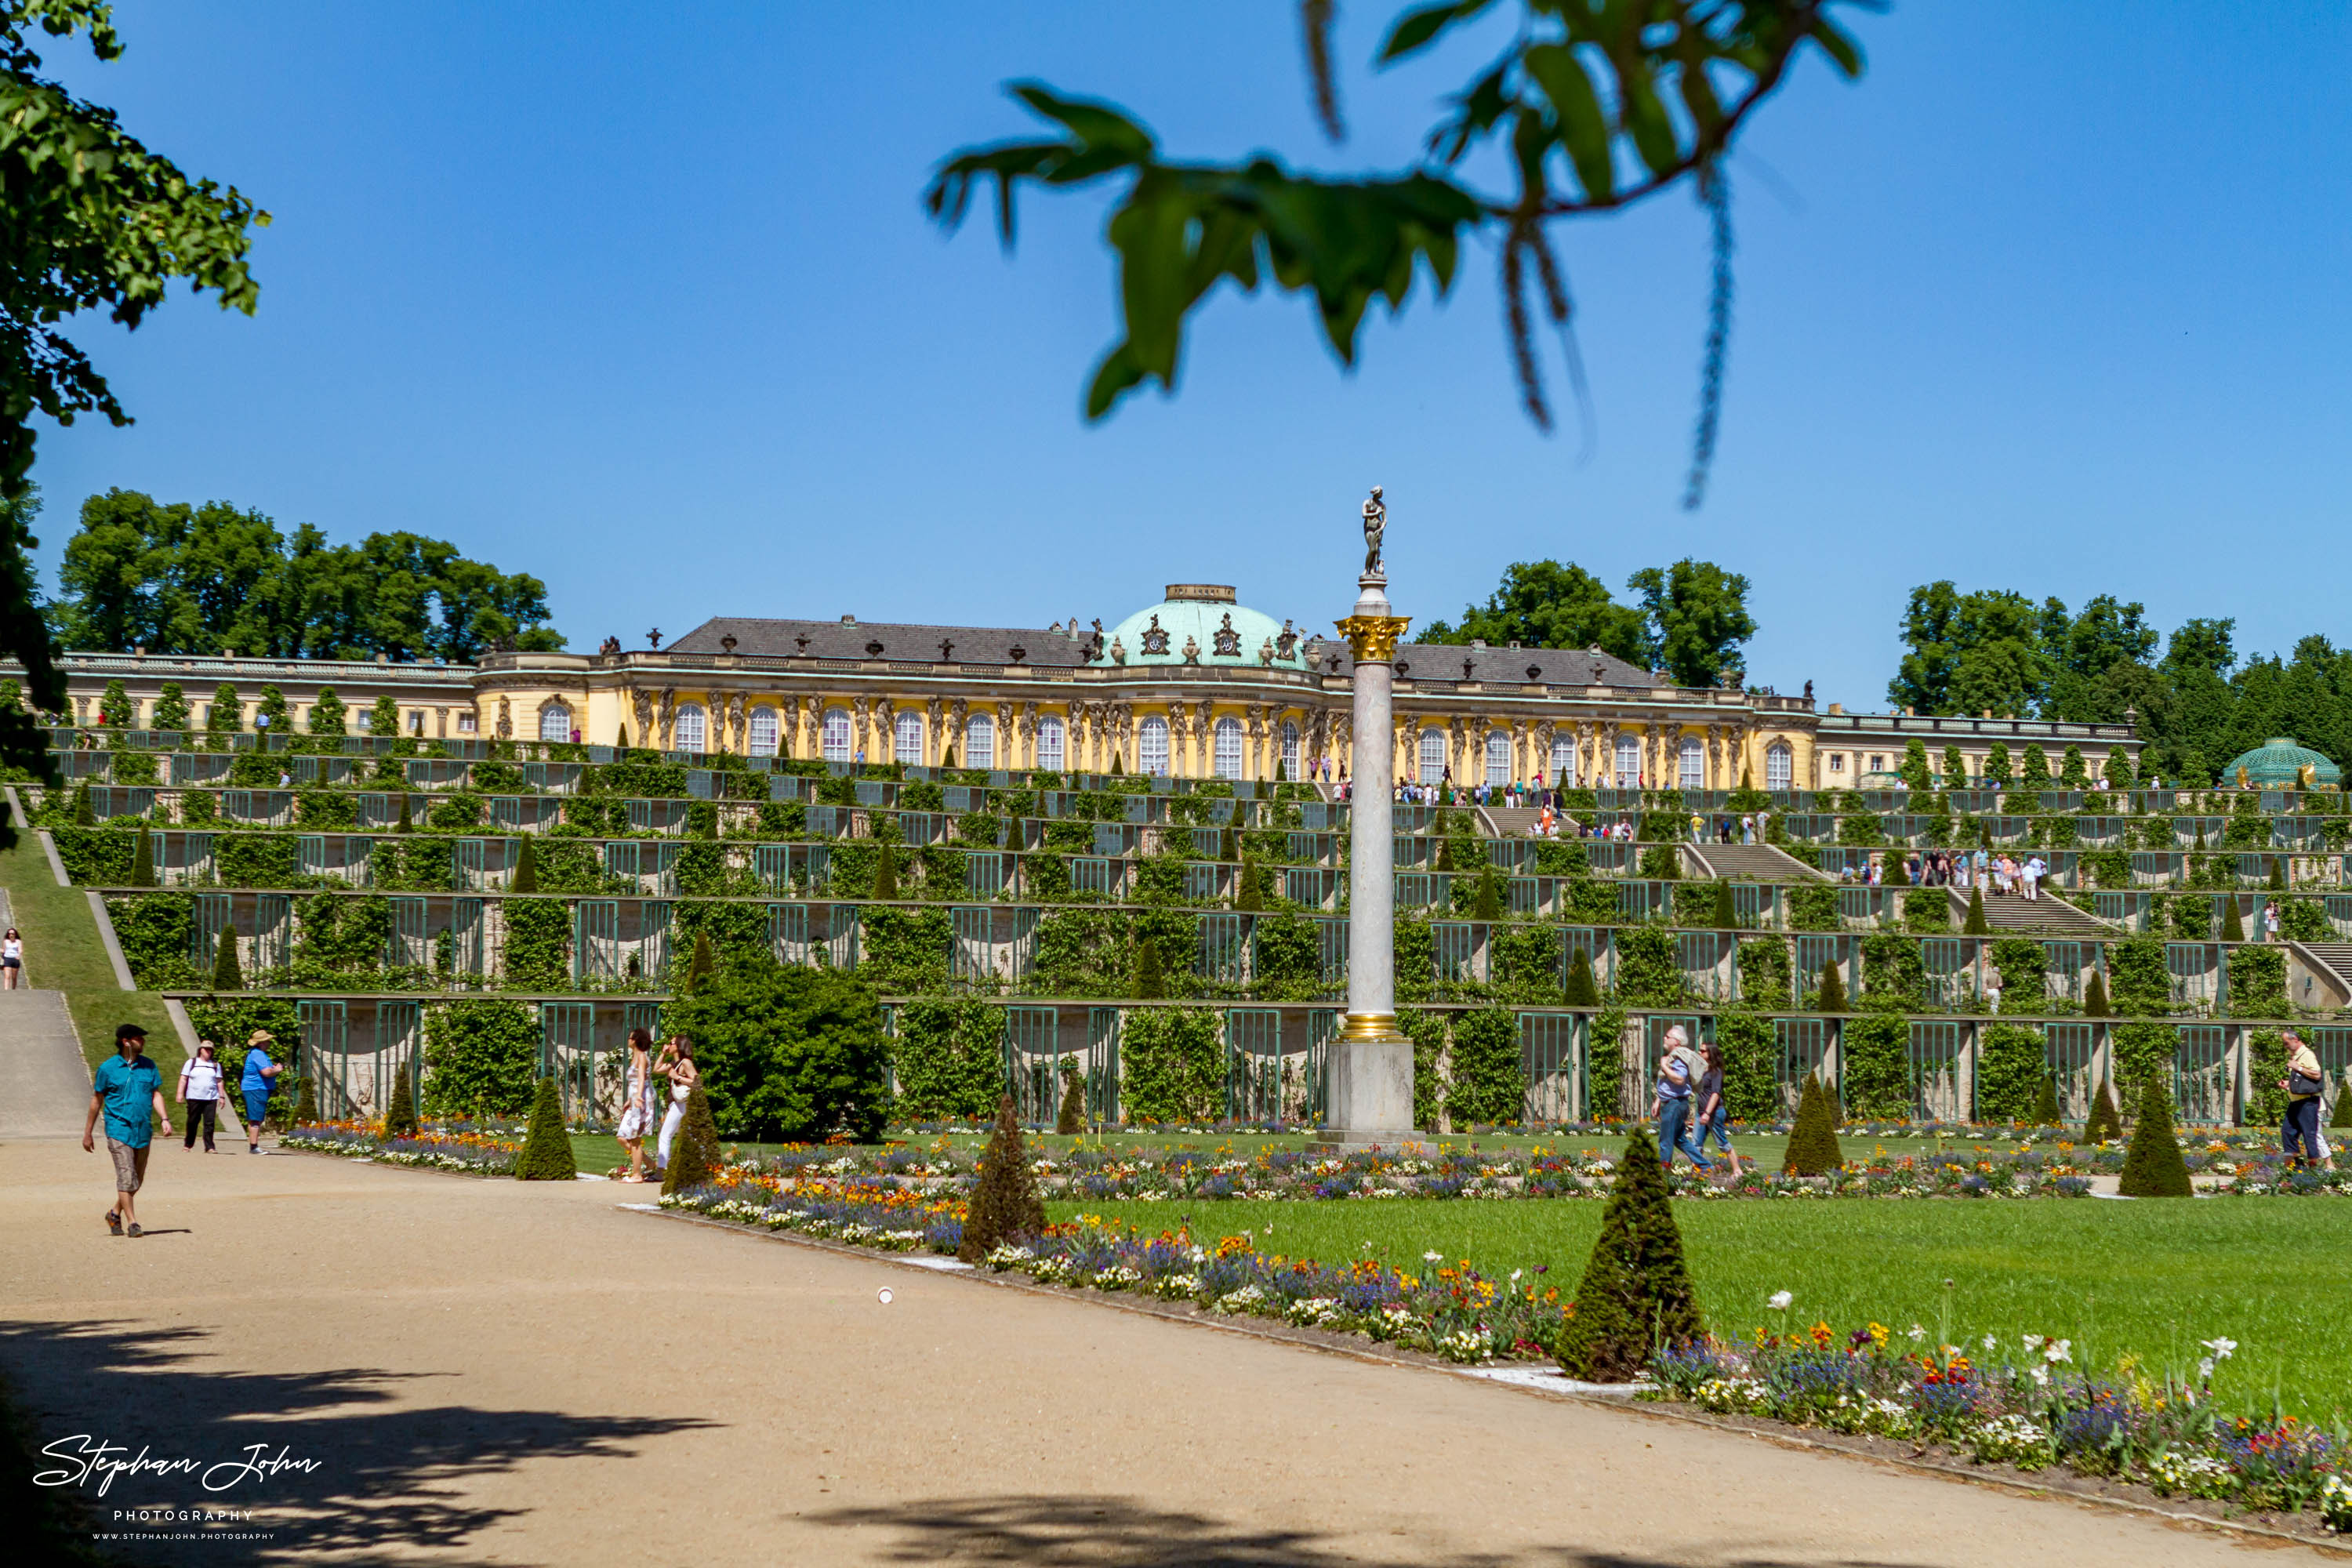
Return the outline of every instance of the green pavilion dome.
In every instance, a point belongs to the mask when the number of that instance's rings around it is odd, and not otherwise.
[[[2294,787],[2300,783],[2302,768],[2311,766],[2315,784],[2327,787],[2340,787],[2343,772],[2324,754],[2297,743],[2292,737],[2273,737],[2225,764],[2220,783],[2225,787],[2237,784],[2242,768],[2250,783],[2257,786]]]
[[[1163,601],[1130,615],[1106,635],[1098,662],[1133,666],[1186,663],[1188,643],[1192,650],[1190,661],[1204,666],[1260,666],[1304,669],[1306,633],[1294,626],[1237,604],[1234,588],[1225,585],[1179,584],[1168,585]]]

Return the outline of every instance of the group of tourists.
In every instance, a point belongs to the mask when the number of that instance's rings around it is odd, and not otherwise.
[[[1658,1127],[1657,1142],[1661,1167],[1671,1170],[1677,1151],[1686,1156],[1694,1167],[1704,1172],[1714,1168],[1703,1151],[1709,1136],[1714,1137],[1720,1157],[1737,1172],[1740,1163],[1728,1140],[1728,1115],[1724,1095],[1724,1065],[1719,1047],[1713,1041],[1695,1047],[1685,1026],[1677,1023],[1667,1029],[1649,1113]]]
[[[684,1120],[685,1105],[699,1078],[691,1044],[683,1035],[672,1035],[656,1058],[649,1030],[633,1027],[628,1037],[629,1058],[625,1079],[626,1100],[614,1134],[630,1157],[629,1171],[615,1179],[626,1183],[644,1183],[648,1177],[644,1139],[656,1129],[657,1102],[655,1079],[666,1078],[669,1082],[668,1105],[660,1112],[652,1173],[666,1171],[673,1142]]]
[[[2048,876],[2048,863],[2038,854],[2030,853],[2022,858],[1980,848],[1975,849],[1912,851],[1903,863],[1911,885],[1979,889],[1994,897],[2017,895],[2028,900],[2039,900],[2041,885]],[[1874,867],[1873,884],[1879,879]]]

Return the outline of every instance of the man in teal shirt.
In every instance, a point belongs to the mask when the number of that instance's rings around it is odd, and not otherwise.
[[[102,1113],[105,1120],[106,1143],[115,1169],[117,1199],[104,1217],[112,1234],[140,1237],[143,1233],[135,1217],[134,1195],[142,1184],[154,1123],[159,1121],[165,1136],[172,1131],[158,1068],[143,1056],[144,1032],[139,1026],[124,1024],[117,1030],[117,1055],[97,1068],[82,1142],[85,1151],[94,1152],[93,1132]]]

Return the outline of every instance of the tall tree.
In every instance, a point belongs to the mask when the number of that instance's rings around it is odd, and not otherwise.
[[[2047,689],[2039,708],[2042,717],[2077,722],[2119,722],[2128,701],[2127,682],[2113,678],[2118,667],[2144,667],[2157,649],[2159,633],[2145,623],[2145,607],[2138,603],[2124,604],[2109,594],[2094,597],[2078,615],[2069,615],[2063,603],[2054,597],[2045,600],[2042,615],[2042,647],[2050,673]]]
[[[1573,563],[1545,561],[1512,563],[1484,606],[1467,605],[1458,626],[1433,620],[1420,636],[1423,642],[1465,644],[1475,639],[1496,646],[1516,642],[1531,647],[1560,648],[1597,647],[1620,658],[1640,662],[1645,656],[1646,633],[1640,610],[1616,603],[1605,583]]]
[[[1687,504],[1696,505],[1714,444],[1730,300],[1730,206],[1723,160],[1739,127],[1810,46],[1849,78],[1861,72],[1860,51],[1818,0],[1646,0],[1641,5],[1442,0],[1410,9],[1391,25],[1376,57],[1382,67],[1420,56],[1483,13],[1506,8],[1518,14],[1502,50],[1457,94],[1410,166],[1370,176],[1329,178],[1296,173],[1267,153],[1227,163],[1168,161],[1150,131],[1110,103],[1067,97],[1037,82],[1014,83],[1011,93],[1054,129],[1052,139],[967,149],[942,161],[924,201],[943,226],[961,224],[977,185],[995,185],[1003,244],[1013,242],[1015,186],[1026,181],[1051,189],[1121,180],[1126,191],[1107,228],[1120,270],[1118,307],[1123,334],[1100,361],[1085,397],[1088,418],[1100,418],[1148,381],[1173,392],[1190,314],[1225,280],[1250,294],[1269,276],[1279,289],[1313,293],[1325,342],[1344,364],[1353,365],[1361,321],[1375,297],[1400,312],[1424,266],[1438,296],[1449,290],[1465,238],[1490,238],[1499,258],[1509,347],[1522,400],[1532,421],[1548,429],[1551,417],[1532,336],[1536,310],[1566,335],[1572,303],[1549,237],[1554,220],[1624,207],[1690,178],[1712,220],[1715,274]],[[1331,141],[1344,136],[1331,63],[1331,0],[1300,0],[1318,116]],[[1503,174],[1509,188],[1489,193],[1467,181],[1465,164]]]
[[[1971,714],[1986,710],[2030,715],[2048,683],[2048,663],[2041,644],[2041,619],[2031,601],[2013,591],[1986,590],[1962,594],[1948,579],[1913,589],[1901,627],[1906,651],[1887,692],[1891,701],[1926,714]]]
[[[62,710],[67,698],[37,598],[33,551],[35,416],[65,424],[91,412],[124,426],[131,418],[84,351],[63,333],[61,324],[92,310],[135,331],[176,279],[217,295],[223,307],[252,312],[258,292],[246,262],[253,228],[269,220],[235,190],[188,174],[129,135],[110,110],[79,100],[43,76],[35,29],[58,39],[81,36],[100,62],[118,58],[122,48],[106,0],[0,0],[0,652],[24,663],[32,709]],[[50,775],[45,740],[29,712],[0,714],[0,763]],[[0,822],[0,843],[13,842],[13,825]]]
[[[1667,568],[1646,568],[1629,578],[1629,588],[1640,596],[1645,626],[1645,657],[1649,668],[1668,669],[1679,686],[1707,688],[1745,673],[1739,647],[1754,636],[1756,626],[1744,603],[1749,585],[1747,576],[1727,573],[1715,563],[1685,559]]]

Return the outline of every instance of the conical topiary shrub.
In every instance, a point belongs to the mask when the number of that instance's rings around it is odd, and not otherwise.
[[[526,834],[521,839],[520,847],[509,882],[509,891],[518,894],[536,894],[540,889],[534,837]]]
[[[1835,960],[1824,963],[1816,997],[1816,1010],[1827,1014],[1842,1014],[1848,1010],[1844,985]]]
[[[1481,868],[1470,917],[1475,921],[1493,922],[1502,919],[1503,913],[1499,879],[1495,866],[1490,862]]]
[[[1137,999],[1150,1000],[1165,998],[1166,982],[1157,945],[1153,939],[1146,935],[1138,937],[1136,945],[1134,989]]]
[[[1065,1073],[1065,1088],[1057,1111],[1055,1128],[1057,1135],[1070,1136],[1082,1133],[1086,1128],[1086,1083],[1084,1075],[1073,1071]]]
[[[1737,928],[1738,921],[1731,886],[1727,880],[1718,880],[1716,884],[1711,923],[1717,930],[1732,930]]]
[[[719,1141],[707,1095],[698,1083],[690,1089],[661,1188],[664,1195],[685,1191],[710,1182],[720,1170]]]
[[[1034,1171],[1030,1169],[1013,1098],[1001,1097],[992,1137],[982,1160],[978,1180],[970,1198],[958,1258],[967,1263],[982,1263],[997,1247],[1040,1235],[1045,1226],[1045,1217]]]
[[[2244,931],[2238,900],[2234,893],[2222,897],[2223,912],[2219,941],[2226,942],[2243,942]]]
[[[138,830],[131,875],[131,885],[134,887],[150,888],[156,886],[156,879],[152,839],[147,823],[142,820]]]
[[[2149,1072],[2140,1099],[2137,1121],[2127,1150],[2118,1186],[2119,1194],[2134,1197],[2190,1196],[2193,1190],[2174,1128],[2170,1100],[2161,1069]]]
[[[244,984],[239,960],[237,934],[233,923],[223,927],[218,938],[210,988],[215,993],[243,991]]]
[[[896,846],[886,838],[876,844],[877,856],[870,894],[871,898],[877,900],[894,900],[899,898],[897,852]]]
[[[411,833],[414,829],[412,805],[410,796],[404,791],[401,796],[399,814],[394,831],[403,834]]]
[[[96,821],[89,784],[85,780],[76,790],[73,802],[73,825],[79,826],[95,826]]]
[[[1968,907],[1963,927],[1963,935],[1990,935],[1990,929],[1986,917],[1981,888],[1974,886],[1970,888]]]
[[[2352,1128],[2352,1089],[2340,1083],[2334,1100],[2332,1113],[2328,1124],[2332,1128]]]
[[[1245,854],[1239,862],[1234,908],[1239,912],[1258,912],[1264,909],[1264,900],[1259,870]]]
[[[408,1070],[397,1068],[394,1074],[394,1087],[385,1111],[384,1135],[387,1139],[415,1136],[418,1129],[418,1119]]]
[[[2085,989],[2083,1010],[2085,1017],[2104,1017],[2111,1016],[2112,1012],[2103,971],[2095,970]]]
[[[2281,857],[2271,857],[2268,885],[2271,890],[2278,892],[2288,891],[2284,859]]]
[[[1234,829],[1229,823],[1223,829],[1219,839],[1218,858],[1221,862],[1233,863],[1241,859],[1237,837]]]
[[[1585,949],[1580,947],[1573,952],[1564,989],[1564,1001],[1568,1006],[1599,1008],[1601,1000],[1590,954]]]
[[[1833,1098],[1825,1090],[1817,1074],[1808,1074],[1802,1086],[1797,1117],[1784,1152],[1783,1174],[1808,1176],[1824,1175],[1843,1167],[1843,1152],[1836,1135],[1837,1109]]]
[[[515,1174],[518,1180],[572,1181],[577,1174],[577,1164],[562,1117],[557,1083],[551,1075],[540,1078],[524,1144],[516,1161]]]
[[[2062,1118],[2057,1099],[2054,1077],[2045,1074],[2042,1079],[2040,1093],[2033,1110],[2032,1125],[2039,1127],[2056,1127],[2062,1125]]]
[[[681,993],[693,993],[709,980],[716,966],[714,953],[707,928],[697,931],[687,973],[680,988]]]
[[[1599,1383],[1629,1383],[1647,1366],[1656,1348],[1696,1340],[1705,1332],[1655,1145],[1647,1129],[1637,1126],[1620,1159],[1598,1237],[1556,1342],[1555,1352],[1570,1378]]]
[[[2114,1096],[2112,1083],[2102,1081],[2094,1091],[2084,1133],[2084,1142],[2093,1143],[2114,1141],[2122,1135],[2120,1113]]]

